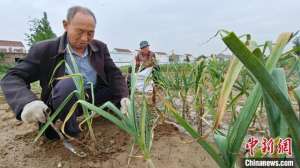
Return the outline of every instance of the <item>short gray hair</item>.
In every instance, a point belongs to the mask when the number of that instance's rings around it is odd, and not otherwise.
[[[93,18],[96,24],[96,18],[93,12],[89,9],[85,7],[79,6],[72,6],[74,7],[70,7],[68,10],[67,15],[67,21],[71,21],[75,15],[76,13],[81,12],[85,14],[87,14],[93,17]]]

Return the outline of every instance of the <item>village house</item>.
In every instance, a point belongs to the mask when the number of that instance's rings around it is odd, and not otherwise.
[[[183,63],[184,62],[185,56],[180,54],[172,53],[169,57],[169,62],[172,63]]]
[[[132,64],[131,63],[131,62],[134,58],[135,57],[134,52],[130,51],[132,50],[119,48],[114,48],[111,52],[110,50],[110,54],[114,62],[118,67],[128,65]]]
[[[156,56],[156,61],[157,59],[158,64],[169,64],[169,55],[167,53],[163,52],[154,52]]]
[[[110,54],[113,60],[118,67],[122,66],[129,65],[133,62],[132,61],[140,50],[132,50],[121,48],[113,48],[110,52]],[[191,62],[195,61],[192,55],[193,54],[178,54],[172,53],[170,56],[168,53],[164,52],[155,51],[156,61],[157,59],[158,64],[180,63]]]
[[[21,41],[16,41],[0,40],[0,52],[3,57],[4,58],[0,58],[0,62],[3,63],[12,64],[10,63],[15,63],[17,60],[26,56],[26,51],[25,47]]]

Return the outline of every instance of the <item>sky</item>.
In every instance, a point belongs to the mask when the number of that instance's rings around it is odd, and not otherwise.
[[[149,41],[152,50],[170,53],[173,49],[178,54],[190,53],[196,56],[203,54],[208,55],[221,52],[225,47],[220,37],[218,36],[205,45],[201,45],[215,34],[218,30],[223,29],[236,32],[238,34],[250,33],[254,39],[261,43],[268,40],[275,41],[280,32],[290,31],[294,32],[300,29],[300,0],[209,0],[124,0],[30,0],[1,0],[0,3],[0,40],[13,40],[22,41],[26,44],[24,34],[28,32],[29,28],[28,21],[34,18],[41,18],[45,10],[48,15],[48,19],[54,32],[59,36],[64,32],[62,25],[62,20],[65,19],[68,8],[74,5],[81,5],[89,8],[95,13],[97,20],[97,24],[95,38],[108,44],[109,49],[118,48],[138,49],[140,41],[145,40]]]

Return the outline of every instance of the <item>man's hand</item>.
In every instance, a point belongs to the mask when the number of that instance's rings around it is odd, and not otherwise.
[[[127,98],[122,98],[120,102],[121,106],[121,108],[120,109],[123,114],[127,115],[128,113],[128,109],[130,105],[130,100]]]
[[[44,123],[46,122],[46,118],[44,112],[45,111],[49,108],[48,107],[44,102],[39,100],[35,100],[25,105],[21,114],[21,118],[23,121],[28,123],[33,122],[38,122]]]

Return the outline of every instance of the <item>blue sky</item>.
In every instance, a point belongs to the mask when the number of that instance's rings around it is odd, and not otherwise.
[[[71,6],[76,5],[81,5],[90,8],[95,14],[98,20],[95,38],[108,44],[109,48],[125,48],[134,49],[138,48],[138,43],[142,40],[147,40],[151,43],[151,48],[156,51],[170,52],[174,49],[176,53],[182,54],[187,53],[191,53],[195,55],[217,53],[223,50],[224,45],[219,37],[215,39],[203,46],[200,45],[220,29],[224,29],[234,31],[239,34],[250,33],[254,39],[260,42],[267,40],[275,40],[279,33],[285,31],[296,31],[300,29],[300,0],[226,0],[228,1],[214,0],[205,1],[201,0],[150,0],[78,0],[74,1],[64,0],[1,0],[0,3],[1,10],[0,11],[1,24],[0,29],[0,39],[7,40],[17,40],[24,41],[24,33],[28,32],[28,21],[33,18],[38,18],[42,17],[42,12],[46,10],[51,25],[55,33],[60,36],[63,32],[62,21],[65,18],[67,9]]]

